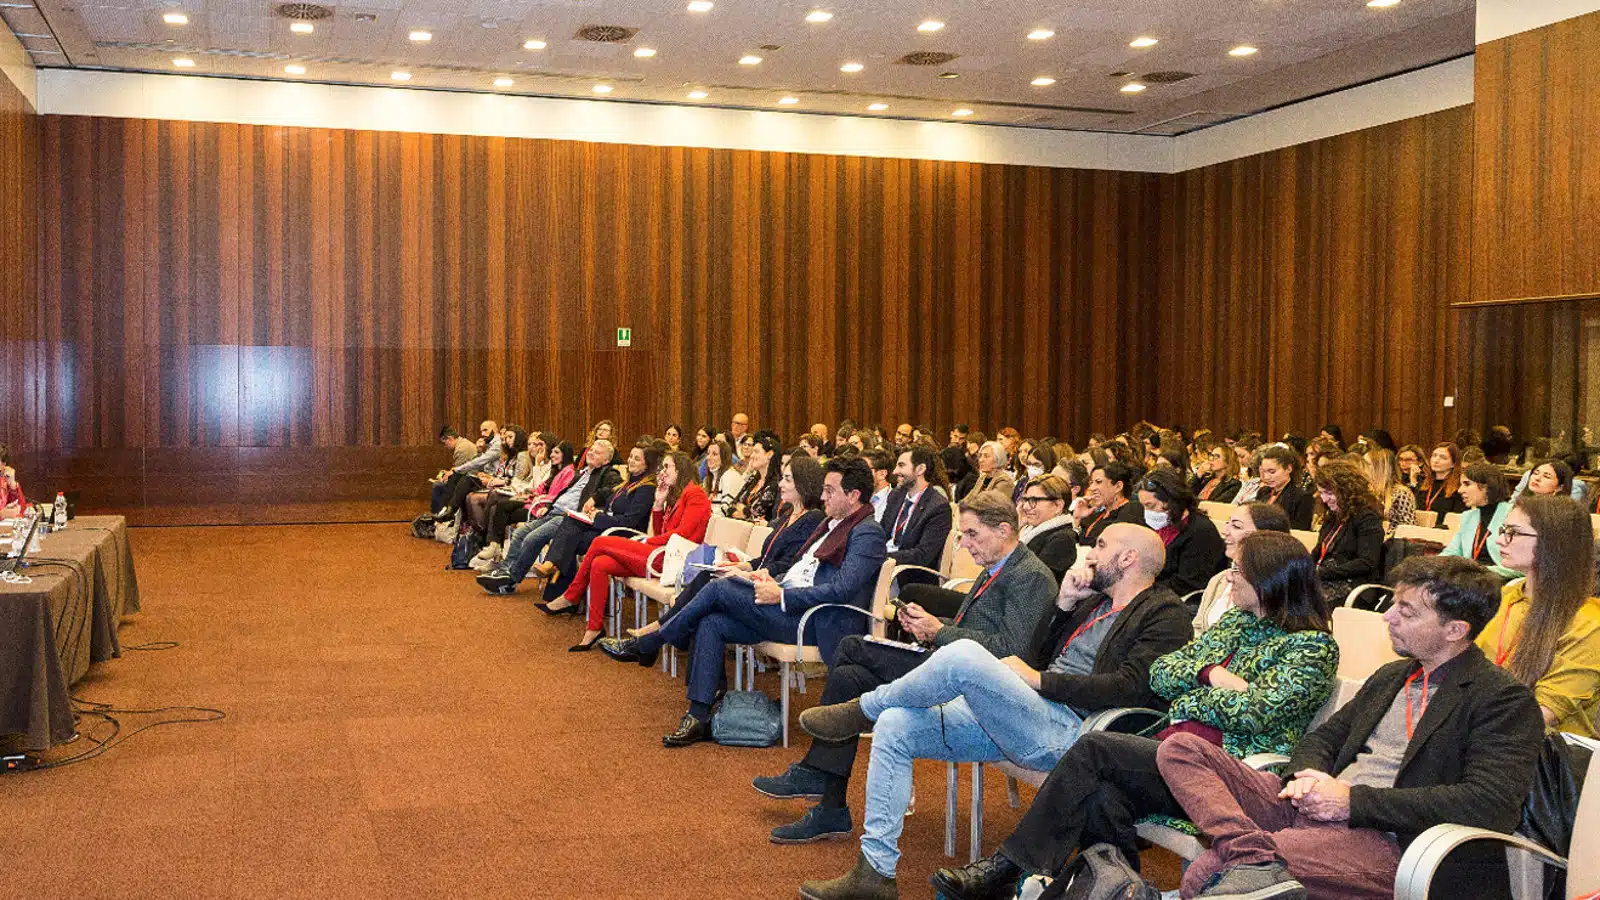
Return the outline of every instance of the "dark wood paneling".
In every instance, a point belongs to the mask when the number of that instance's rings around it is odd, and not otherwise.
[[[1466,296],[1471,268],[1473,114],[1468,106],[1182,173],[1164,185],[1163,267],[1160,340],[1145,345],[1162,375],[1153,413],[1158,420],[1227,429],[1250,426],[1275,436],[1292,430],[1313,436],[1325,422],[1339,423],[1347,436],[1381,424],[1403,441],[1427,442],[1452,435],[1457,411],[1443,407],[1443,398],[1457,391],[1459,328],[1448,305]]]
[[[38,245],[37,202],[38,167],[38,119],[21,93],[4,75],[0,75],[0,442],[7,443],[18,460],[32,448],[30,423],[39,366],[39,349],[32,339],[31,327],[37,300],[36,274]]]

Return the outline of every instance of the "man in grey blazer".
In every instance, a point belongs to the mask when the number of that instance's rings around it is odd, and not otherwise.
[[[980,491],[960,504],[959,541],[983,570],[953,616],[937,617],[914,602],[924,588],[932,597],[945,592],[923,586],[908,586],[902,594],[898,624],[917,641],[918,649],[908,649],[851,636],[841,641],[819,702],[825,704],[844,703],[905,675],[927,659],[931,650],[964,639],[977,642],[998,659],[1023,653],[1038,622],[1052,614],[1058,586],[1050,570],[1019,539],[1018,513],[1007,497]],[[853,833],[853,822],[845,800],[859,740],[832,743],[814,740],[805,757],[779,776],[754,778],[753,787],[763,795],[777,799],[807,799],[819,802],[798,821],[772,829],[772,843],[791,844],[845,838]]]

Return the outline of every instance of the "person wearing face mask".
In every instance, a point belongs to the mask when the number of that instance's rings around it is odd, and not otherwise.
[[[1301,464],[1298,455],[1286,445],[1274,444],[1261,449],[1258,468],[1260,487],[1254,497],[1255,501],[1272,503],[1282,508],[1289,519],[1293,528],[1300,530],[1310,530],[1315,506],[1314,498],[1294,483]]]
[[[1052,447],[1041,444],[1037,444],[1026,450],[1022,458],[1024,465],[1014,490],[1012,500],[1014,504],[1019,503],[1026,490],[1027,484],[1033,479],[1051,472],[1056,468],[1057,455]]]
[[[1225,545],[1225,555],[1232,563],[1237,564],[1240,543],[1245,537],[1258,531],[1288,534],[1291,529],[1287,518],[1278,506],[1262,503],[1253,503],[1235,508],[1231,516],[1219,529]],[[1201,634],[1218,622],[1233,605],[1231,593],[1233,583],[1230,577],[1231,567],[1212,577],[1202,595],[1193,623],[1196,633]]]
[[[1520,576],[1518,572],[1503,565],[1500,544],[1496,538],[1511,509],[1510,489],[1499,468],[1486,462],[1479,462],[1466,467],[1461,479],[1459,493],[1467,508],[1463,513],[1458,528],[1441,555],[1470,558],[1489,567],[1491,571],[1509,580]]]
[[[1198,512],[1198,501],[1178,473],[1167,467],[1158,467],[1147,474],[1139,485],[1138,498],[1143,509],[1144,523],[1160,536],[1166,548],[1165,566],[1155,581],[1157,585],[1166,587],[1181,597],[1204,588],[1208,581],[1226,566],[1225,545],[1214,523],[1206,516]]]
[[[1356,463],[1336,459],[1324,465],[1319,472],[1315,483],[1319,498],[1327,509],[1312,556],[1317,560],[1318,574],[1331,605],[1340,605],[1354,587],[1378,579],[1385,537],[1380,503],[1373,493],[1367,476]]]
[[[1113,459],[1095,467],[1091,473],[1088,488],[1084,495],[1075,502],[1073,512],[1080,545],[1092,546],[1104,530],[1112,524],[1120,523],[1144,525],[1144,507],[1131,501],[1131,495],[1138,473],[1125,463]]]
[[[1594,540],[1587,512],[1561,496],[1526,495],[1516,502],[1496,535],[1504,566],[1527,576],[1504,587],[1499,611],[1476,641],[1489,658],[1533,691],[1548,729],[1596,738],[1596,716],[1600,711],[1600,599],[1594,599]]]

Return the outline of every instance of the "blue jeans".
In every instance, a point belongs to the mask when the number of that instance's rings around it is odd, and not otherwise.
[[[913,762],[917,759],[938,759],[959,762],[991,762],[1008,760],[1031,770],[1050,771],[1078,738],[1083,720],[1068,705],[1047,700],[974,640],[961,640],[941,648],[910,673],[861,697],[862,712],[875,721],[868,772],[862,852],[876,872],[893,878],[899,855],[897,843],[911,795]]]
[[[508,574],[518,583],[525,578],[544,548],[554,537],[564,517],[558,514],[549,514],[541,518],[525,523],[517,528],[513,534],[507,551]]]

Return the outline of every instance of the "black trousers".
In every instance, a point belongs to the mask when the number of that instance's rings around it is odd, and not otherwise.
[[[489,543],[505,543],[509,526],[527,521],[528,513],[525,502],[507,498],[490,503],[488,511],[487,539]]]
[[[1136,869],[1139,863],[1135,822],[1146,816],[1159,813],[1183,819],[1185,812],[1168,789],[1157,767],[1158,740],[1109,732],[1085,733],[1054,767],[1013,834],[1001,845],[1000,853],[1028,872],[1056,876],[1076,849],[1107,842],[1117,847]]]
[[[847,636],[840,642],[833,666],[829,669],[819,703],[824,705],[847,702],[910,672],[931,655],[868,642],[859,636]],[[814,741],[803,760],[804,764],[845,781],[850,778],[859,744],[859,738],[837,743]]]
[[[570,585],[577,572],[579,557],[586,553],[593,540],[600,534],[599,530],[590,525],[569,517],[563,517],[546,551],[545,560],[556,565],[558,570],[557,576],[547,585],[543,596],[546,601],[550,601],[563,594]]]

